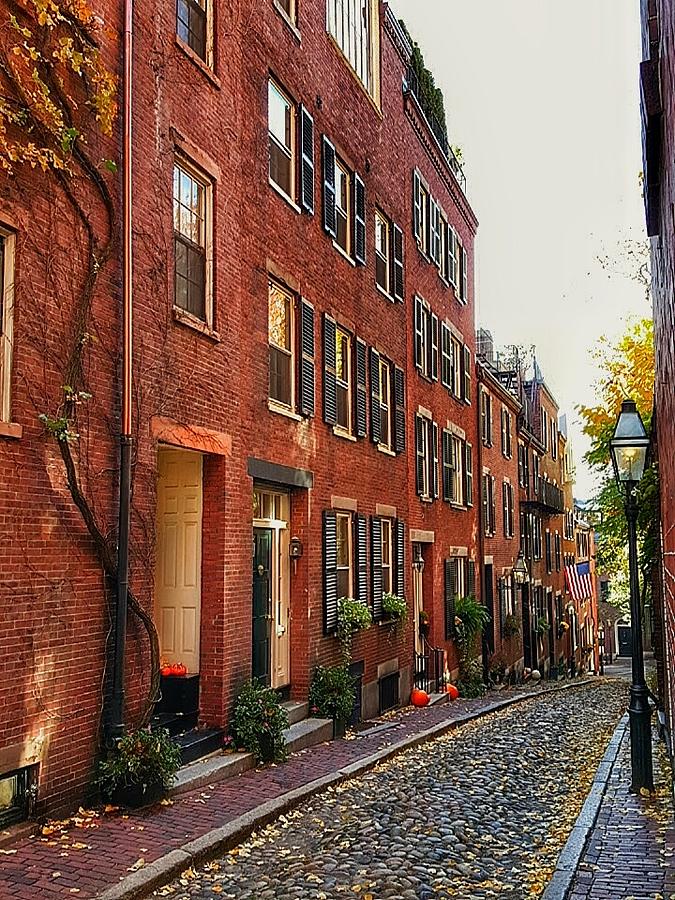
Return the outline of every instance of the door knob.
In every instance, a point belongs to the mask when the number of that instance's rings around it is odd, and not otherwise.
[[[258,573],[260,577],[262,577],[265,571],[265,569],[264,565],[260,564],[259,564],[257,568]]]

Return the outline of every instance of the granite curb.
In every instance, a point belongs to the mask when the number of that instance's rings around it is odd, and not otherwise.
[[[135,900],[148,896],[150,892],[168,883],[186,869],[235,846],[248,838],[253,831],[268,824],[319,792],[364,773],[406,749],[418,746],[492,713],[526,701],[536,699],[550,693],[557,693],[586,686],[594,679],[585,678],[537,692],[528,692],[491,703],[481,709],[465,713],[453,719],[438,723],[331,773],[285,793],[279,797],[261,804],[222,826],[210,831],[123,878],[115,885],[96,895],[101,900]],[[560,895],[552,895],[546,900],[554,900]]]
[[[619,722],[608,745],[604,755],[597,769],[591,789],[565,845],[558,858],[555,871],[540,900],[566,900],[575,875],[599,813],[613,769],[618,756],[620,747],[628,726],[628,714],[626,713]]]

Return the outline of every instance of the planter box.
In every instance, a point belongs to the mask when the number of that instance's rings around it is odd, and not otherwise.
[[[135,784],[118,787],[111,795],[110,799],[113,804],[117,806],[127,807],[135,809],[156,804],[166,795],[166,790],[160,781],[152,784]]]

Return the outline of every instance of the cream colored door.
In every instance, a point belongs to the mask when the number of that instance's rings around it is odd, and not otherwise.
[[[289,531],[287,527],[279,527],[274,531],[275,579],[272,595],[273,601],[273,612],[271,654],[272,669],[271,680],[272,687],[279,688],[290,684],[290,578]]]
[[[201,582],[202,505],[202,455],[188,451],[172,450],[159,450],[158,457],[157,520],[158,538],[155,603],[162,661],[168,663],[184,663],[189,673],[199,673]]]
[[[415,652],[420,655],[424,655],[424,636],[421,632],[420,623],[421,614],[424,608],[422,572],[415,566],[413,569],[413,587],[414,609],[415,647]]]

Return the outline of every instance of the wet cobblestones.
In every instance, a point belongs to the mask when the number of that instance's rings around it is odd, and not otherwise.
[[[246,843],[155,894],[188,900],[220,897],[240,900],[329,900],[356,896],[369,900],[429,900],[437,898],[521,900],[541,895],[583,801],[605,747],[626,703],[625,683],[604,681],[570,692],[544,695],[465,726],[429,744],[408,750],[363,776],[324,793],[251,837]]]

